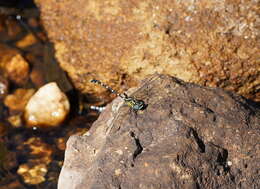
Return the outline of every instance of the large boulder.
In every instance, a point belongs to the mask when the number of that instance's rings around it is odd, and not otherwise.
[[[129,95],[143,100],[147,105],[144,110],[134,111],[124,103],[122,99],[116,98],[106,109],[88,132],[82,136],[71,136],[67,143],[65,155],[65,161],[60,174],[58,186],[59,189],[79,189],[118,188],[127,189],[138,188],[142,189],[175,188],[244,188],[260,188],[259,171],[260,146],[259,142],[260,134],[260,111],[259,106],[240,97],[218,88],[210,88],[184,82],[178,79],[169,76],[156,74],[145,80],[139,88],[128,91]]]
[[[175,76],[185,81],[192,82],[207,86],[224,88],[253,99],[260,101],[257,91],[257,87],[260,82],[259,73],[259,35],[257,24],[259,18],[257,1],[223,0],[205,0],[195,1],[163,0],[159,1],[149,0],[105,0],[80,0],[76,1],[72,0],[47,1],[43,0],[35,0],[41,11],[41,16],[45,28],[56,49],[56,56],[61,65],[68,73],[76,87],[84,92],[105,96],[104,92],[90,84],[89,80],[95,78],[109,84],[118,90],[124,91],[130,87],[136,86],[137,83],[148,75],[157,72]]]

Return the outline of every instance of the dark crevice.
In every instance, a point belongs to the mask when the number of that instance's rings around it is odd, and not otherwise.
[[[228,151],[227,150],[222,148],[222,152],[218,154],[217,159],[217,163],[222,166],[223,166],[224,171],[227,172],[230,170],[229,166],[227,164],[228,155]]]
[[[217,162],[221,164],[227,161],[228,155],[228,151],[226,149],[222,149],[222,153],[219,153],[217,157]]]
[[[143,149],[142,145],[140,144],[140,140],[135,136],[134,132],[130,132],[130,136],[135,140],[136,148],[133,154],[133,161],[135,161],[135,159],[136,159],[138,155],[142,153]]]
[[[191,132],[199,148],[201,153],[205,153],[205,145],[201,138],[199,137],[196,131],[192,128],[191,127]]]
[[[196,182],[195,188],[198,189],[200,189],[201,188],[199,184]]]

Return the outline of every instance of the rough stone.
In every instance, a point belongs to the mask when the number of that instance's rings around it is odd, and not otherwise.
[[[68,141],[65,156],[65,161],[60,174],[58,185],[58,189],[77,189],[120,188],[127,189],[138,188],[142,189],[175,188],[244,188],[260,188],[259,171],[260,146],[259,142],[260,134],[260,110],[259,105],[234,94],[218,88],[201,87],[195,84],[187,83],[173,77],[156,74],[145,80],[139,88],[128,91],[128,95],[144,100],[147,105],[145,110],[134,112],[120,98],[116,98],[112,103],[108,105],[89,131],[82,136],[71,136]]]
[[[0,71],[4,72],[5,74],[10,80],[19,85],[23,85],[24,84],[28,81],[29,77],[29,64],[23,57],[19,52],[4,45],[0,45]]]
[[[123,91],[130,87],[135,86],[138,81],[155,72],[172,75],[184,80],[207,86],[225,88],[260,102],[259,89],[259,31],[258,26],[259,18],[257,1],[225,0],[205,0],[195,1],[163,0],[159,1],[147,0],[133,0],[129,1],[117,0],[81,0],[77,1],[71,0],[50,1],[40,0],[34,0],[41,10],[42,20],[49,37],[54,43],[56,51],[56,56],[63,68],[67,71],[75,86],[84,92],[105,96],[99,88],[94,87],[88,81],[93,78],[101,80],[119,90]]]
[[[6,96],[4,100],[4,104],[8,107],[10,111],[16,111],[23,112],[25,110],[26,104],[27,104],[29,100],[35,92],[35,89],[27,89],[19,88],[15,90],[13,94],[10,94]]]

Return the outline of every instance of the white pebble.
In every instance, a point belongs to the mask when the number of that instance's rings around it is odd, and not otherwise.
[[[27,123],[28,126],[56,126],[60,124],[66,117],[69,111],[70,107],[69,101],[68,100],[66,96],[59,88],[55,82],[52,82],[45,85],[38,90],[30,99],[26,106],[25,111],[25,119]]]

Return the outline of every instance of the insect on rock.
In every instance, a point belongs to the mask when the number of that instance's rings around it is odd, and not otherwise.
[[[135,99],[137,98],[130,97],[125,93],[123,93],[121,94],[114,90],[112,88],[98,80],[94,79],[93,78],[90,82],[97,84],[103,87],[108,90],[112,93],[115,94],[123,99],[125,103],[126,104],[134,110],[136,111],[145,109],[146,105],[143,100]]]

